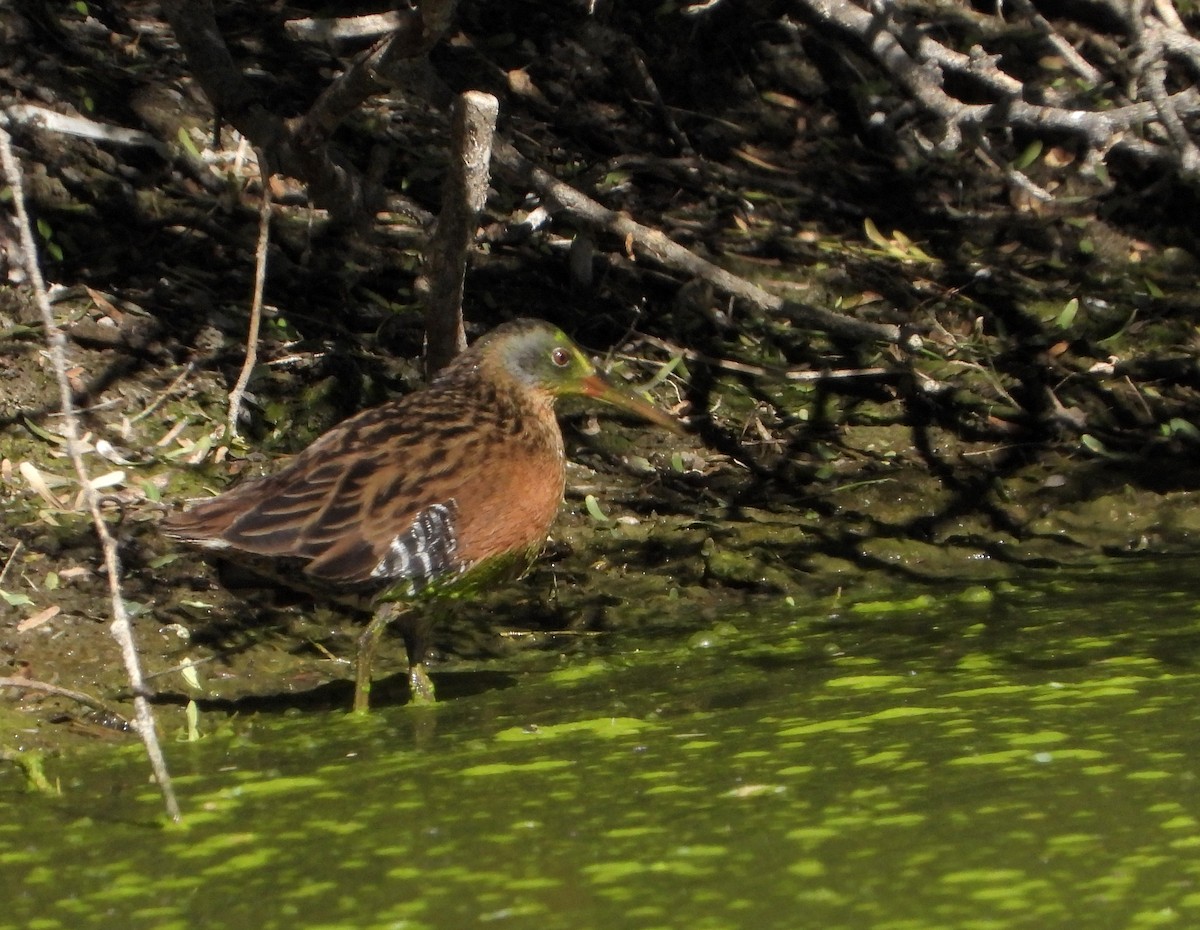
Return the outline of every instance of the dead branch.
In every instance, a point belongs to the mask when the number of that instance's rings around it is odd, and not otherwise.
[[[163,9],[192,71],[216,111],[265,154],[274,170],[304,181],[314,202],[328,210],[336,222],[365,223],[383,203],[382,195],[362,172],[332,147],[331,134],[336,127],[367,98],[389,88],[401,78],[403,63],[428,51],[448,26],[456,0],[423,3],[421,10],[401,12],[398,27],[357,59],[349,69],[326,89],[307,114],[297,120],[285,120],[264,107],[257,92],[238,69],[216,23],[211,0],[164,0]]]
[[[79,423],[68,373],[66,338],[55,318],[37,259],[38,253],[24,197],[23,179],[12,150],[10,136],[0,128],[0,158],[11,190],[30,283],[42,320],[51,362],[59,388],[67,452],[72,462],[103,553],[108,579],[113,620],[110,629],[120,647],[133,696],[137,729],[145,746],[169,816],[175,821],[181,820],[181,814],[158,738],[152,709],[146,697],[140,663],[129,617],[121,587],[121,570],[116,541],[110,532],[101,512],[100,497],[89,476],[81,448]]]
[[[263,108],[253,89],[237,69],[216,25],[211,0],[164,0],[164,10],[196,76],[215,108],[264,153],[274,169],[307,182],[312,200],[330,210],[335,219],[363,221],[383,201],[359,170],[345,163],[330,147],[330,133],[363,101],[400,81],[407,62],[426,53],[449,27],[456,0],[427,0],[419,10],[401,11],[395,29],[356,60],[323,94],[300,120],[286,122]],[[608,209],[529,162],[511,144],[499,143],[492,156],[511,182],[532,187],[560,210],[598,231],[614,234],[649,258],[672,271],[711,282],[720,291],[746,301],[764,311],[784,315],[801,325],[861,341],[903,342],[907,339],[896,326],[860,321],[821,309],[786,301],[692,253],[658,231]]]
[[[0,110],[0,127],[9,127],[13,125],[24,125],[101,142],[119,145],[150,147],[163,156],[167,154],[166,145],[148,133],[105,124],[92,119],[64,114],[31,104],[15,104]]]
[[[1185,177],[1200,177],[1200,158],[1189,123],[1200,115],[1200,94],[1190,85],[1172,90],[1165,85],[1165,61],[1170,58],[1183,60],[1194,73],[1200,69],[1200,47],[1164,4],[1130,5],[1114,0],[1107,4],[1129,28],[1123,47],[1110,61],[1092,61],[1068,44],[1032,4],[1017,2],[1016,9],[1032,24],[1031,37],[1056,51],[1091,87],[1070,97],[1050,86],[1014,78],[1000,69],[1000,56],[977,44],[962,52],[921,25],[921,8],[854,0],[794,0],[814,27],[838,39],[852,38],[920,111],[938,124],[937,149],[953,152],[986,132],[1018,128],[1035,133],[1053,132],[1081,139],[1100,158],[1115,152],[1180,171]],[[993,97],[992,102],[965,102],[947,91],[945,77],[950,72],[967,79],[971,86]],[[898,108],[877,97],[877,123],[887,125]],[[1035,48],[1029,58],[1038,59]]]
[[[350,40],[376,39],[401,27],[402,23],[402,14],[396,10],[391,12],[344,17],[301,18],[287,21],[284,25],[285,32],[293,38],[304,41],[334,43]]]
[[[819,308],[785,300],[697,255],[657,230],[640,224],[626,215],[611,210],[556,178],[524,157],[509,142],[497,140],[493,155],[498,170],[514,186],[527,186],[540,193],[552,211],[565,212],[575,220],[599,232],[614,235],[627,244],[630,253],[648,258],[670,270],[707,281],[720,292],[747,302],[762,312],[783,315],[799,325],[864,342],[879,341],[915,348],[920,342],[897,326],[862,321]]]
[[[450,166],[444,183],[442,209],[426,252],[428,291],[425,299],[426,369],[429,374],[436,372],[467,346],[462,316],[462,302],[468,252],[475,239],[480,215],[486,201],[492,145],[499,106],[497,99],[489,94],[469,92],[458,97],[453,110]]]

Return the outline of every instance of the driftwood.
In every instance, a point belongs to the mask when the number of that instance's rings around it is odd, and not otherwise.
[[[403,80],[405,64],[425,55],[450,25],[454,2],[423,3],[420,9],[391,13],[386,21],[371,20],[369,30],[388,26],[393,30],[360,57],[321,95],[302,119],[287,122],[265,111],[236,67],[216,27],[210,0],[192,3],[166,0],[164,8],[192,69],[216,109],[266,154],[268,164],[307,183],[311,198],[339,221],[363,224],[384,201],[357,170],[344,163],[330,147],[329,137],[342,120],[365,100]],[[886,342],[913,348],[920,342],[897,326],[863,321],[820,308],[787,301],[699,256],[655,229],[609,209],[521,155],[512,143],[497,137],[492,154],[498,172],[512,185],[534,190],[547,202],[550,213],[564,213],[597,233],[607,233],[633,249],[636,254],[686,278],[707,281],[718,292],[747,302],[760,311],[784,316],[797,325],[856,340]],[[427,316],[430,370],[435,370],[465,343],[460,323],[453,321],[454,306],[461,302],[461,273],[454,268],[465,259],[464,237],[474,236],[475,212],[446,204],[430,250],[430,293]],[[481,122],[463,123],[463,139],[482,138]],[[447,197],[460,198],[456,185],[466,183],[452,171]],[[633,76],[653,89],[653,82],[644,66]],[[306,23],[307,30],[324,38],[328,32]],[[688,146],[686,138],[677,133],[681,146]]]

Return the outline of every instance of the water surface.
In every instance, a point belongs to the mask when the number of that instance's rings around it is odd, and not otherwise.
[[[27,928],[467,928],[871,928],[907,930],[950,928],[1195,926],[1200,919],[1199,674],[1199,559],[1034,574],[1020,588],[891,589],[880,600],[820,609],[774,597],[746,604],[712,625],[612,639],[590,658],[513,660],[514,685],[455,698],[431,710],[391,705],[364,722],[338,713],[267,713],[230,720],[206,713],[204,740],[166,746],[188,822],[184,829],[161,826],[157,796],[137,747],[99,750],[81,763],[48,760],[64,791],[57,800],[26,793],[15,769],[0,769],[0,926]]]

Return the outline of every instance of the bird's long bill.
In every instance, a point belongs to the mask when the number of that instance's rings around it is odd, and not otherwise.
[[[679,434],[683,432],[681,425],[675,418],[646,401],[628,389],[617,385],[601,373],[597,372],[582,379],[580,383],[581,392],[585,395],[641,417],[674,433]]]

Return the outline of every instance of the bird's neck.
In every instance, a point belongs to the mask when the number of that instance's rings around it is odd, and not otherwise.
[[[554,396],[547,391],[527,386],[514,377],[495,359],[467,350],[440,374],[435,382],[436,386],[458,395],[458,402],[464,410],[473,410],[475,418],[492,420],[500,431],[513,437],[523,437],[526,443],[541,445],[561,455],[563,446],[554,411]]]

